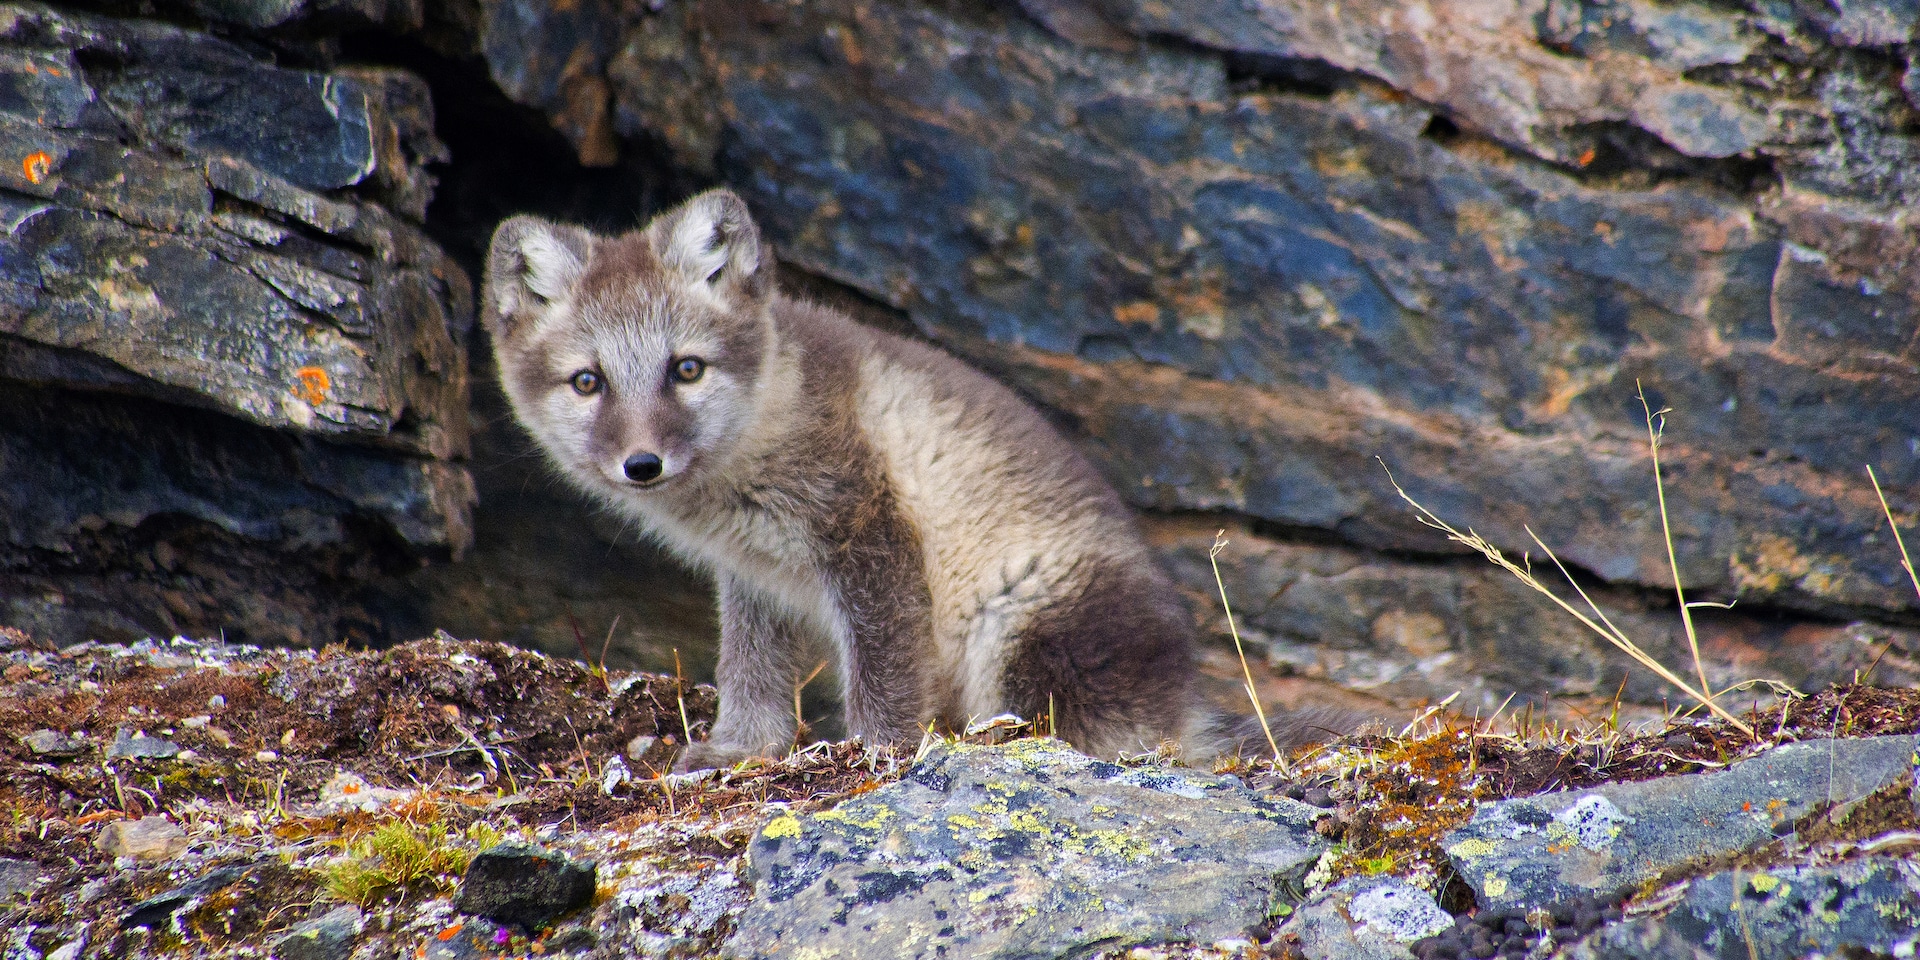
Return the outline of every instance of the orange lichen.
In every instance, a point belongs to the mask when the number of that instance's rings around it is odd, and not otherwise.
[[[1402,867],[1444,872],[1446,857],[1439,841],[1470,818],[1485,789],[1474,774],[1471,756],[1474,740],[1467,731],[1445,728],[1418,739],[1390,738],[1378,744],[1371,763],[1357,773],[1359,793],[1368,798],[1349,823],[1346,835],[1348,850],[1333,867],[1335,877],[1366,874],[1370,864],[1385,860]]]
[[[1591,164],[1594,160],[1596,156],[1596,149],[1589,147],[1578,157],[1577,164],[1583,168]]]
[[[295,371],[296,384],[291,388],[294,395],[312,407],[325,402],[330,385],[330,377],[322,368],[315,366],[304,366]]]
[[[52,156],[44,151],[37,151],[24,158],[22,165],[23,174],[31,183],[40,184],[46,177],[53,160]]]
[[[1114,306],[1113,315],[1116,321],[1122,324],[1132,325],[1155,324],[1159,317],[1159,307],[1150,301],[1136,301],[1131,303]]]

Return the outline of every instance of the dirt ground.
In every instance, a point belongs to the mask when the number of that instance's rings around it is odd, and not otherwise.
[[[873,788],[902,772],[908,759],[850,744],[816,744],[779,763],[757,763],[704,780],[663,776],[681,743],[702,736],[716,706],[714,692],[670,675],[612,672],[495,643],[460,641],[444,634],[384,650],[273,650],[182,642],[48,648],[16,630],[0,630],[0,857],[37,866],[40,892],[0,900],[0,929],[49,931],[34,946],[43,951],[80,925],[96,948],[134,955],[168,946],[135,926],[141,910],[226,867],[246,867],[246,896],[201,897],[182,913],[185,940],[247,952],[347,896],[389,909],[444,893],[453,876],[424,874],[371,889],[351,886],[350,868],[371,838],[395,824],[464,855],[497,837],[661,836],[679,871],[725,872],[774,803],[809,809]],[[1434,713],[1407,731],[1374,732],[1290,757],[1224,765],[1258,788],[1337,808],[1326,829],[1346,842],[1355,872],[1423,860],[1443,871],[1436,841],[1480,801],[1714,768],[1772,743],[1816,737],[1901,733],[1920,729],[1920,692],[1839,686],[1750,716],[1753,739],[1721,722],[1683,720],[1649,731],[1509,720],[1499,725]],[[100,846],[109,825],[159,815],[180,827],[193,867],[166,858],[114,857]],[[1025,731],[1003,728],[980,736],[1005,737]]]

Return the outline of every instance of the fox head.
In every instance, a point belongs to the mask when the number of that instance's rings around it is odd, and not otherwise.
[[[483,284],[482,320],[493,340],[501,381],[517,416],[555,462],[582,484],[604,494],[686,486],[723,464],[748,430],[760,402],[773,344],[771,312],[773,262],[742,199],[727,190],[705,192],[622,237],[601,237],[579,228],[519,215],[500,224],[491,239]]]

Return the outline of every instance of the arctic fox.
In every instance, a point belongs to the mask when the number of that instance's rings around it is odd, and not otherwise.
[[[794,693],[805,669],[824,653],[837,663],[848,733],[874,744],[913,744],[933,721],[956,727],[1002,713],[1049,717],[1056,734],[1088,753],[1111,755],[1209,734],[1194,686],[1193,628],[1117,496],[1070,444],[1008,389],[934,348],[868,328],[827,307],[787,297],[775,289],[773,256],[739,196],[717,189],[695,197],[636,231],[613,238],[521,215],[498,226],[487,259],[482,312],[514,412],[565,477],[716,578],[720,603],[719,712],[708,741],[691,745],[680,766],[694,770],[787,751],[795,737]]]

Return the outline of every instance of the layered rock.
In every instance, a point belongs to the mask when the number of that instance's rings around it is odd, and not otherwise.
[[[1861,466],[1871,463],[1909,511],[1920,462],[1906,414],[1920,397],[1915,371],[1910,228],[1900,207],[1917,141],[1905,133],[1896,59],[1858,34],[1708,8],[1475,5],[1445,15],[1326,13],[1292,5],[1086,5],[1115,29],[1074,43],[1014,13],[899,3],[786,5],[716,2],[677,6],[634,31],[611,69],[626,129],[657,134],[747,193],[788,257],[907,311],[924,332],[990,364],[1083,427],[1114,480],[1145,508],[1234,511],[1400,550],[1437,547],[1406,515],[1374,456],[1385,458],[1418,496],[1518,552],[1529,524],[1570,561],[1613,582],[1659,586],[1666,574],[1635,381],[1675,417],[1666,455],[1682,573],[1697,587],[1811,607],[1914,608]],[[1034,4],[1058,28],[1062,5]]]
[[[1061,414],[1123,492],[1147,511],[1228,513],[1249,519],[1275,550],[1314,554],[1330,539],[1381,573],[1355,604],[1402,616],[1385,628],[1281,597],[1271,604],[1299,639],[1391,658],[1395,622],[1477,665],[1495,647],[1537,693],[1619,687],[1623,662],[1577,629],[1539,626],[1552,609],[1437,557],[1459,550],[1411,520],[1382,463],[1419,499],[1518,557],[1538,535],[1583,576],[1615,587],[1602,604],[1638,617],[1656,647],[1677,637],[1648,449],[1647,413],[1669,408],[1663,452],[1674,549],[1690,589],[1755,611],[1718,617],[1706,632],[1738,681],[1760,660],[1796,683],[1848,676],[1886,648],[1902,661],[1916,604],[1862,466],[1875,468],[1900,519],[1912,522],[1920,483],[1915,269],[1913,92],[1905,70],[1914,18],[1878,4],[1767,7],[1564,0],[1331,9],[1287,0],[1179,5],[1112,0],[1031,0],[1012,6],[706,0],[618,10],[571,5],[520,48],[485,47],[492,75],[567,131],[577,126],[555,94],[603,55],[571,38],[621,34],[606,64],[617,132],[745,193],[788,262],[857,290]],[[1409,609],[1395,583],[1409,579],[1451,590],[1446,601]],[[1197,597],[1211,592],[1211,576],[1175,555]],[[1778,621],[1781,609],[1822,615],[1827,622]],[[1792,670],[1812,648],[1827,667]],[[1657,700],[1658,686],[1635,681],[1632,695]]]
[[[0,387],[10,414],[0,425],[0,576],[14,621],[59,640],[183,629],[231,628],[250,637],[313,642],[341,635],[340,586],[416,557],[458,555],[470,542],[471,479],[458,461],[467,453],[467,337],[472,311],[467,276],[420,229],[433,184],[423,165],[444,158],[425,85],[408,73],[383,69],[303,70],[277,65],[253,49],[187,29],[19,4],[0,7],[0,363]]]

